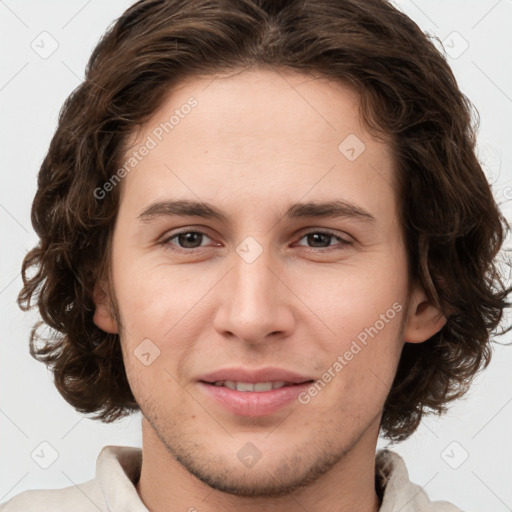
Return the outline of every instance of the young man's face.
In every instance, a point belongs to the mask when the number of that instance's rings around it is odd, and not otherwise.
[[[220,78],[196,79],[174,89],[152,120],[145,125],[127,159],[144,144],[149,149],[123,180],[121,202],[113,239],[112,280],[122,325],[121,340],[128,381],[144,416],[144,442],[165,452],[169,462],[175,456],[186,469],[213,487],[238,494],[253,495],[284,492],[311,481],[332,468],[375,448],[383,405],[393,380],[404,341],[423,342],[440,329],[443,323],[417,287],[408,295],[407,258],[398,216],[395,165],[389,146],[372,138],[358,119],[358,95],[340,84],[287,72],[253,71]],[[176,201],[204,202],[223,213],[224,218],[171,214],[171,208],[150,208],[155,204]],[[243,382],[316,381],[268,391],[239,391],[205,382],[226,380]],[[292,204],[336,202],[343,214],[332,216],[286,215]],[[98,300],[95,322],[106,331],[118,332],[105,304]]]

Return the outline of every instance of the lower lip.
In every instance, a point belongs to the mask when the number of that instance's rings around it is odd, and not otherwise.
[[[199,382],[202,389],[212,398],[229,411],[238,415],[249,417],[255,417],[273,414],[295,400],[300,393],[308,389],[313,381],[309,382],[287,386],[277,389],[261,392],[244,392],[203,382]]]

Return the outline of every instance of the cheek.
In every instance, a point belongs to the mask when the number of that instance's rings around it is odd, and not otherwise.
[[[153,265],[144,270],[142,265],[130,265],[130,261],[120,261],[117,274],[114,274],[116,291],[123,325],[122,343],[124,360],[132,390],[152,389],[156,392],[174,387],[175,382],[174,378],[182,380],[182,365],[186,363],[194,349],[204,323],[204,310],[201,306],[201,300],[217,280],[216,276],[199,278],[181,266],[173,268],[168,265]]]
[[[342,265],[318,271],[303,272],[301,279],[294,279],[294,291],[310,308],[315,315],[329,331],[331,335],[326,338],[340,340],[340,349],[346,339],[355,339],[368,328],[375,325],[384,335],[388,332],[397,330],[400,322],[400,312],[403,308],[406,297],[406,279],[402,276],[403,270],[395,265],[386,267],[384,254],[379,265]]]
[[[151,403],[152,397],[179,396],[179,383],[182,379],[179,365],[183,363],[192,347],[190,340],[198,334],[189,326],[194,316],[190,311],[194,303],[179,288],[179,280],[164,279],[160,272],[156,271],[134,273],[117,287],[119,305],[123,323],[122,345],[124,362],[131,389],[139,403]],[[189,331],[183,332],[188,327]]]
[[[384,401],[392,382],[403,344],[400,337],[406,296],[406,280],[401,277],[403,269],[384,265],[384,257],[381,266],[338,269],[329,276],[310,276],[298,293],[303,293],[317,317],[312,319],[326,335],[317,337],[319,358],[325,371],[322,380],[332,382],[328,387],[333,394],[331,400],[340,404],[350,404],[357,408],[361,406],[361,401],[376,404]],[[344,397],[340,402],[337,397]]]
[[[200,278],[200,274],[196,275],[180,266],[173,267],[167,264],[159,264],[145,263],[144,258],[140,258],[135,265],[136,257],[131,260],[119,260],[117,270],[114,274],[115,287],[123,319],[123,323],[127,331],[148,336],[152,335],[157,339],[161,339],[164,335],[179,319],[192,310],[194,306],[213,284],[212,279]]]

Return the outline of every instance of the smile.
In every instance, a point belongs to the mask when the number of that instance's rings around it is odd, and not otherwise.
[[[226,380],[224,381],[218,381],[213,383],[214,386],[226,387],[230,389],[245,392],[249,391],[252,392],[263,392],[281,388],[285,386],[293,385],[292,383],[283,381],[267,382],[252,383],[242,382],[238,382]]]

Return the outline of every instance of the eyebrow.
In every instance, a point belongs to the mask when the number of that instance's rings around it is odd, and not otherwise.
[[[282,216],[292,219],[303,218],[315,218],[319,217],[332,218],[351,218],[367,222],[376,222],[376,218],[366,210],[350,202],[342,200],[333,200],[325,202],[309,202],[292,204],[287,208]],[[227,224],[229,223],[228,216],[221,210],[211,204],[199,201],[183,200],[166,200],[153,203],[143,210],[138,217],[142,222],[149,222],[159,217],[176,216],[193,216],[210,219],[215,219]]]

